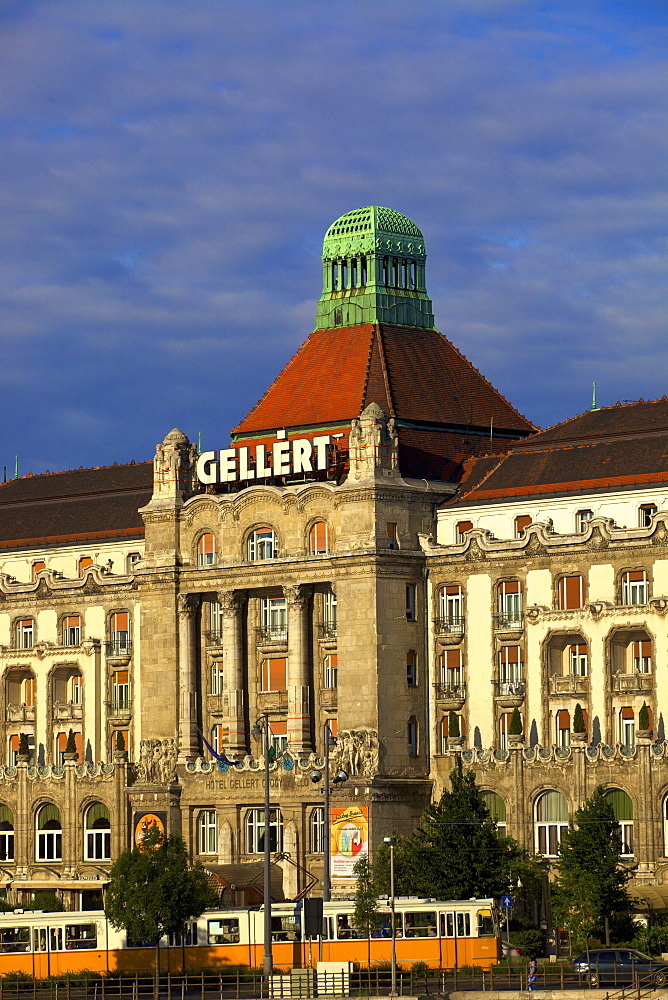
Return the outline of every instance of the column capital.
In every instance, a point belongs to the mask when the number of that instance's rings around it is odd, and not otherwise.
[[[179,616],[186,618],[192,618],[195,614],[199,607],[200,601],[200,594],[181,594],[177,595],[177,608]]]
[[[247,591],[243,590],[227,590],[217,592],[217,598],[221,611],[224,616],[235,616],[243,607],[247,599]]]
[[[289,605],[303,608],[307,606],[313,591],[313,586],[309,584],[303,584],[299,585],[289,585],[283,586],[283,594]]]

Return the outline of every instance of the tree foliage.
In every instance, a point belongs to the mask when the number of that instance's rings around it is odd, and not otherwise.
[[[519,710],[516,706],[513,710],[508,730],[509,735],[514,735],[518,736],[522,735],[523,730],[522,725],[522,719]]]
[[[448,717],[448,737],[460,737],[460,727],[459,718],[456,712],[450,710]]]
[[[180,836],[162,837],[158,834],[147,837],[142,847],[124,851],[112,866],[109,883],[105,895],[105,912],[111,924],[117,929],[125,929],[129,937],[136,941],[150,942],[156,945],[164,934],[184,934],[188,920],[199,916],[207,906],[215,905],[217,897],[210,887],[207,875],[200,864],[190,867],[185,843]]]
[[[401,895],[416,895],[441,899],[460,899],[497,897],[514,889],[519,876],[525,886],[532,884],[540,886],[541,872],[535,862],[523,859],[515,840],[500,834],[490,814],[472,771],[464,773],[459,757],[450,777],[452,791],[444,790],[439,802],[428,806],[416,831],[408,836],[396,838],[395,855],[395,892]],[[380,892],[389,893],[389,849],[382,844],[377,853],[374,867],[376,883]]]
[[[362,855],[353,866],[353,873],[356,878],[356,890],[353,917],[353,922],[356,930],[368,938],[381,924],[381,916],[378,909],[378,897],[369,862],[368,855]]]
[[[639,730],[646,731],[650,729],[649,710],[645,700],[643,704],[639,712],[638,724]]]
[[[65,751],[68,754],[74,754],[78,755],[75,736],[73,729],[70,728],[68,733]]]
[[[625,888],[634,870],[621,862],[622,843],[620,827],[614,817],[613,807],[600,785],[577,812],[574,820],[562,837],[558,854],[558,870],[553,887],[553,905],[555,916],[559,923],[571,931],[577,947],[584,948],[591,933],[605,918],[630,909],[631,903]]]
[[[576,703],[574,711],[573,724],[573,733],[586,733],[586,728],[583,711],[580,704],[580,703]]]

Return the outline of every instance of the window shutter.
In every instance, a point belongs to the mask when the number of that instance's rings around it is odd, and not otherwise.
[[[338,722],[337,718],[331,718],[325,720],[327,725],[328,725],[330,730],[333,737],[338,737]]]
[[[532,519],[530,515],[520,515],[515,518],[515,529],[517,536],[523,531],[530,525],[532,524]]]
[[[635,719],[633,707],[623,707],[621,711],[621,719]]]
[[[283,736],[287,735],[287,720],[276,719],[274,720],[270,720],[270,731],[273,736]]]
[[[468,520],[458,522],[457,526],[457,530],[460,535],[472,530],[473,526],[473,521]]]
[[[461,650],[457,649],[453,650],[447,650],[446,655],[446,665],[448,669],[458,669],[461,665]]]
[[[563,709],[557,712],[557,725],[558,729],[563,730],[570,729],[570,714],[568,710]]]
[[[445,587],[445,593],[450,596],[461,596],[461,587],[457,585],[453,585]]]
[[[641,582],[646,580],[646,573],[643,571],[634,571],[627,574],[627,579],[631,582]]]
[[[499,594],[516,594],[521,592],[521,585],[519,581],[505,581],[499,585]]]
[[[118,671],[113,674],[113,683],[117,685],[123,684],[127,684],[129,681],[129,673],[126,669],[125,671]]]
[[[560,605],[563,610],[572,610],[581,608],[583,603],[583,578],[579,575],[562,577],[559,582],[560,592]]]
[[[67,744],[67,734],[62,732],[57,734],[57,748],[59,752],[64,752]]]
[[[89,557],[84,557],[79,560],[79,575],[81,578],[84,574],[85,569],[92,565],[93,565],[93,559]]]
[[[271,658],[263,661],[262,668],[262,690],[266,692],[273,691],[282,691],[287,689],[287,658]]]
[[[129,632],[129,612],[117,612],[112,617],[112,631],[117,632]]]
[[[18,734],[10,735],[9,741],[10,751],[18,751],[19,747],[20,738]]]
[[[27,677],[24,683],[24,703],[26,707],[34,707],[35,703],[35,677]]]

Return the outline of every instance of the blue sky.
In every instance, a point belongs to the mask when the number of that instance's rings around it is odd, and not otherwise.
[[[523,413],[544,427],[588,408],[595,378],[601,404],[668,393],[665,270],[668,4],[646,0],[336,0],[5,0],[0,7],[0,412],[3,430],[0,466],[34,472],[149,458],[157,441],[175,425],[210,448],[226,446],[230,427],[244,416],[311,329],[321,285],[320,250],[324,230],[342,212],[374,202],[409,214],[426,234],[428,282],[438,326]]]

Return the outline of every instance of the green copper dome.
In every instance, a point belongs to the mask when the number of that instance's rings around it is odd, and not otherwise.
[[[369,206],[349,211],[330,225],[323,241],[323,293],[319,301],[316,318],[316,329],[380,322],[433,329],[434,323],[432,306],[426,292],[424,276],[426,258],[422,233],[412,220],[397,211],[379,206]]]

